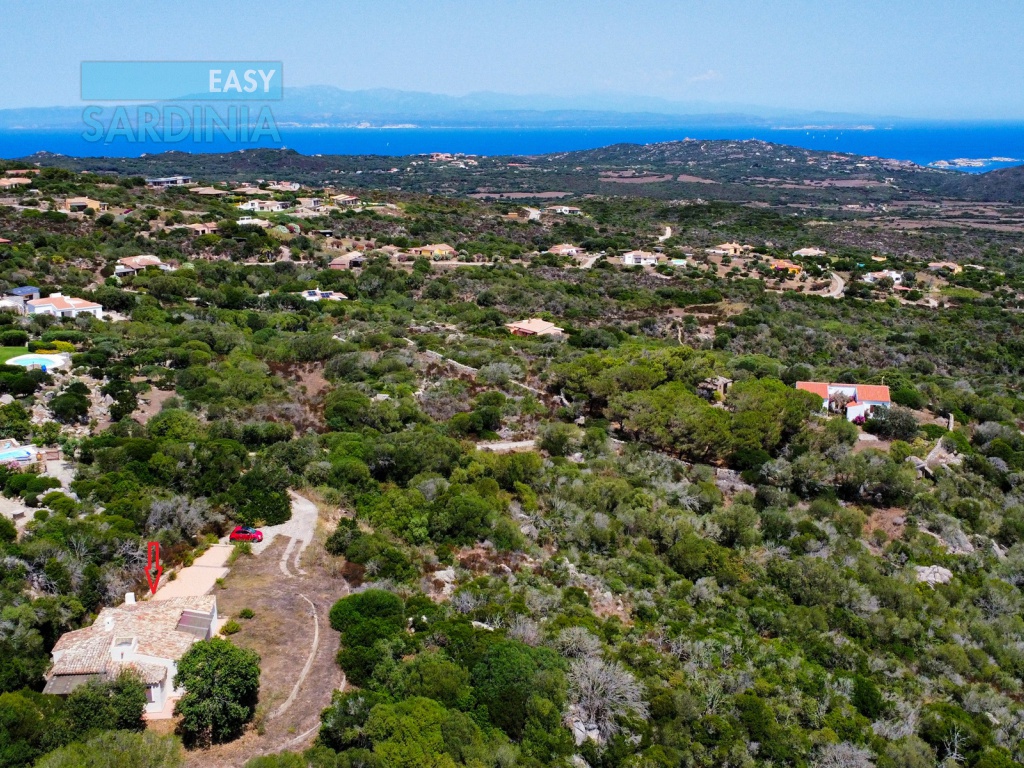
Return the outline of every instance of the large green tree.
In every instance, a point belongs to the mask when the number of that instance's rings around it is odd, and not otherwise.
[[[181,716],[180,730],[187,744],[203,744],[225,742],[237,737],[254,715],[259,693],[260,657],[253,651],[237,647],[226,640],[214,638],[194,644],[179,662],[173,685],[186,689],[175,708],[175,714]]]

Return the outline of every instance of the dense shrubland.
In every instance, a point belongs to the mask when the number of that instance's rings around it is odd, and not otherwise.
[[[0,765],[61,765],[83,764],[106,743],[139,744],[132,680],[89,688],[61,703],[38,694],[55,639],[141,586],[146,540],[160,540],[168,567],[187,563],[234,523],[273,524],[289,518],[288,489],[309,489],[342,515],[326,536],[326,555],[354,590],[330,611],[341,646],[338,661],[353,685],[326,708],[318,744],[306,754],[259,757],[251,766],[567,766],[576,754],[590,766],[932,766],[942,762],[989,768],[1023,761],[1024,453],[1019,347],[1013,301],[966,303],[933,310],[859,298],[839,300],[768,291],[758,277],[718,278],[697,270],[662,278],[615,268],[572,270],[510,258],[538,246],[570,239],[618,249],[639,245],[643,228],[656,217],[684,228],[676,237],[807,238],[801,222],[718,205],[688,210],[639,201],[590,200],[591,220],[543,228],[491,222],[483,204],[417,198],[399,218],[347,216],[331,221],[344,234],[468,243],[500,263],[435,273],[425,261],[400,270],[378,255],[358,274],[327,270],[308,237],[293,247],[308,263],[238,264],[280,245],[275,235],[230,229],[205,242],[166,232],[140,244],[147,204],[199,204],[48,171],[39,183],[44,196],[74,190],[143,204],[138,215],[94,224],[0,208],[0,280],[91,295],[126,318],[116,323],[0,315],[8,346],[70,344],[74,373],[57,377],[0,366],[0,436],[61,446],[76,470],[69,488],[29,472],[0,467],[2,493],[31,509],[23,530],[0,518]],[[864,442],[856,425],[822,415],[820,399],[791,386],[802,379],[886,383],[898,407],[864,425],[884,442]],[[142,248],[183,261],[205,248],[230,258],[117,281],[92,272]],[[552,317],[570,332],[568,341],[511,338],[502,324],[531,313]],[[670,309],[725,304],[703,336]],[[536,451],[498,454],[476,450],[476,441],[536,439]],[[307,303],[294,293],[314,286],[346,292],[349,302]],[[717,374],[735,381],[723,398],[698,395],[699,384]],[[241,724],[202,722],[200,739],[229,738]],[[949,583],[922,584],[917,568],[949,569]],[[917,469],[936,447],[955,460]],[[108,420],[97,420],[94,398],[109,396]],[[156,395],[164,402],[143,420],[139,406]],[[173,744],[149,744],[174,765]],[[230,214],[225,205],[207,202],[212,220]],[[449,368],[438,354],[476,370]]]

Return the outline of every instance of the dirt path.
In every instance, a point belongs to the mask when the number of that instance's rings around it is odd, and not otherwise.
[[[261,529],[264,536],[263,541],[252,545],[253,554],[259,555],[272,545],[277,537],[289,537],[289,542],[280,557],[279,566],[281,571],[286,578],[291,578],[288,561],[294,559],[294,567],[299,575],[306,575],[299,564],[303,553],[313,539],[315,533],[318,515],[318,510],[314,503],[293,491],[289,490],[292,503],[292,518],[285,523],[274,526],[268,526]]]
[[[221,616],[235,618],[243,628],[230,639],[237,645],[255,650],[261,657],[261,681],[258,726],[231,743],[187,754],[187,768],[237,768],[253,757],[288,750],[301,750],[311,745],[319,729],[319,713],[329,705],[334,691],[346,687],[345,677],[335,661],[339,635],[330,628],[325,620],[334,602],[349,593],[348,585],[322,546],[308,547],[314,539],[318,517],[316,504],[293,493],[293,518],[286,524],[264,529],[264,543],[253,547],[253,556],[238,557],[224,581],[215,591]],[[244,607],[252,610],[256,616],[248,620],[237,618]]]

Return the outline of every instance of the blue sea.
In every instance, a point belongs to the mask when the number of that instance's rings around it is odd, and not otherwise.
[[[980,166],[958,168],[969,173],[1024,163],[1024,124],[943,123],[867,129],[798,128],[788,129],[755,126],[644,128],[469,128],[280,128],[280,143],[269,139],[254,143],[239,144],[218,135],[212,142],[131,142],[122,138],[109,143],[86,141],[81,131],[0,130],[0,158],[17,158],[44,151],[73,156],[105,156],[134,157],[174,150],[195,153],[227,152],[258,147],[287,147],[305,154],[369,154],[397,156],[435,152],[458,152],[477,155],[527,155],[596,148],[617,143],[650,143],[684,139],[757,139],[817,150],[828,150],[912,161],[921,164],[965,158],[984,161]]]

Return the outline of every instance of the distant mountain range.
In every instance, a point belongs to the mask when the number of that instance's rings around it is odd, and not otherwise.
[[[747,104],[727,104],[702,101],[681,102],[653,97],[599,93],[575,96],[521,95],[481,92],[458,96],[388,89],[344,90],[331,86],[286,87],[283,101],[267,102],[278,124],[306,127],[375,127],[401,125],[421,127],[567,127],[732,126],[736,125],[856,127],[869,124],[906,122],[896,118],[836,113],[783,110]],[[0,110],[0,129],[48,130],[81,126],[83,105]],[[246,102],[253,115],[261,104]],[[209,106],[218,102],[203,102]]]

